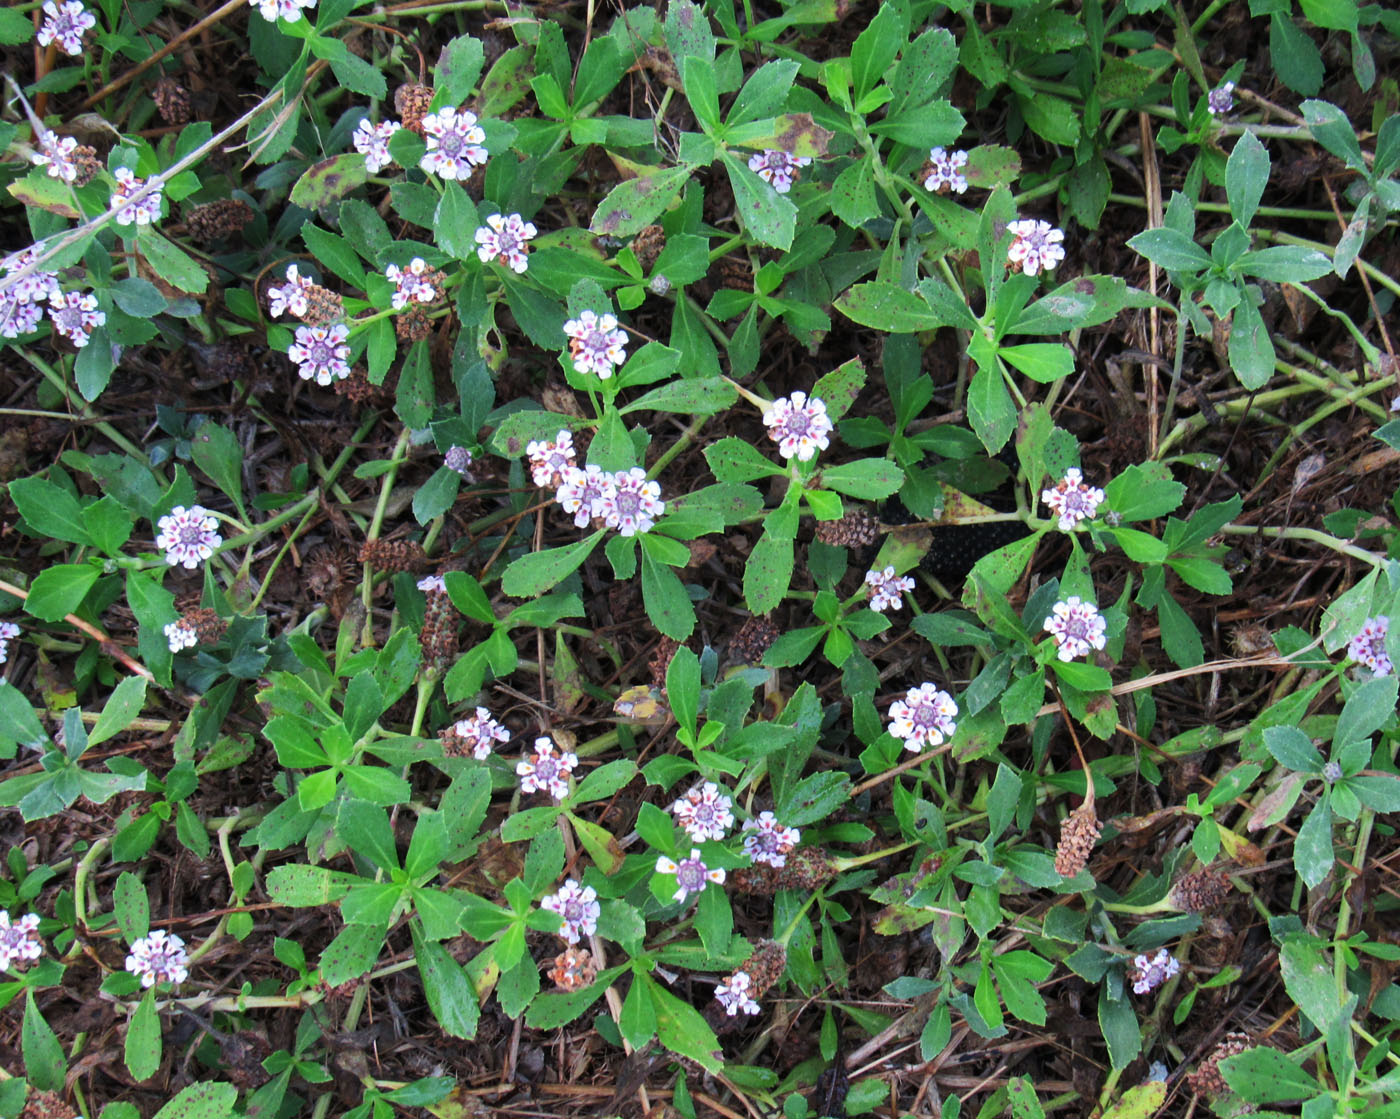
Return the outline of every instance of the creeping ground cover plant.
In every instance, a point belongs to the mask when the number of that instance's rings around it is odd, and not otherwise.
[[[467,0],[19,0],[0,10],[0,389],[0,1119],[467,1116],[996,1116],[1395,1115],[1400,1094],[1400,710],[1400,365],[1394,346],[1400,279],[1400,13],[1354,0],[1045,2],[730,0],[597,4]]]

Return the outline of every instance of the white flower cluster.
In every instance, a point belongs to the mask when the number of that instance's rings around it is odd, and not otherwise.
[[[183,506],[175,506],[169,514],[161,517],[157,523],[159,532],[155,539],[156,547],[164,550],[166,562],[171,566],[182,565],[187,569],[192,570],[211,557],[213,553],[223,542],[217,530],[218,520],[200,505],[193,505],[187,509]]]
[[[37,329],[47,307],[54,331],[79,349],[87,344],[93,331],[105,323],[105,313],[98,309],[96,297],[92,293],[64,292],[59,288],[57,272],[36,269],[25,276],[18,276],[37,256],[37,250],[33,247],[6,257],[1,265],[6,273],[0,280],[0,337],[13,339],[32,333]]]
[[[576,527],[585,528],[596,518],[600,518],[606,527],[617,529],[621,536],[630,536],[653,529],[656,519],[664,513],[665,503],[661,501],[659,484],[646,479],[645,473],[639,466],[609,474],[593,464],[583,468],[565,467],[556,494],[556,500],[565,511],[573,515]]]

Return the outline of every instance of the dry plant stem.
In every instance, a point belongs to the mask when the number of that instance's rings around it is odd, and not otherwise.
[[[67,614],[64,620],[99,643],[100,649],[127,667],[133,674],[143,677],[150,683],[156,683],[153,674],[98,628],[72,614]],[[23,600],[28,599],[28,592],[0,579],[0,590]]]
[[[82,103],[81,109],[90,109],[103,99],[121,88],[177,50],[187,41],[212,26],[239,9],[247,6],[246,0],[228,0],[224,5],[178,35],[165,45],[121,76],[114,79]]]

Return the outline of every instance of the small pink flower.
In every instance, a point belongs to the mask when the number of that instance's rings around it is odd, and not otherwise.
[[[17,962],[27,963],[40,958],[43,952],[43,943],[38,934],[39,916],[33,913],[29,913],[12,922],[8,912],[0,910],[0,971],[7,970]]]
[[[558,893],[544,897],[540,903],[542,909],[559,914],[563,921],[559,935],[570,945],[577,944],[582,937],[594,935],[601,910],[594,887],[582,887],[574,878],[569,878]]]
[[[72,292],[58,292],[51,297],[49,314],[54,330],[80,349],[87,344],[93,330],[105,323],[105,313],[99,310],[95,295]]]
[[[779,825],[773,812],[764,810],[757,818],[746,821],[743,827],[743,850],[757,864],[764,864],[776,868],[785,867],[786,855],[792,851],[800,840],[800,829]]]
[[[753,988],[751,977],[745,972],[741,970],[736,972],[716,988],[715,997],[724,1008],[728,1016],[732,1017],[741,1011],[749,1016],[760,1013],[760,1007],[750,994]]]
[[[1213,116],[1222,116],[1229,113],[1233,108],[1233,91],[1236,84],[1229,80],[1216,89],[1210,91],[1207,96],[1207,106],[1209,113]]]
[[[373,175],[394,162],[389,150],[389,141],[402,126],[399,122],[387,120],[374,124],[366,117],[358,123],[351,138],[354,149],[365,156],[366,170]]]
[[[905,741],[905,749],[916,753],[929,746],[937,747],[954,733],[958,707],[950,695],[928,681],[919,687],[908,690],[904,700],[892,702],[889,712],[890,722],[889,730],[892,735]]]
[[[0,337],[14,339],[31,333],[36,330],[43,317],[43,307],[37,303],[19,298],[13,288],[0,289]]]
[[[710,869],[706,867],[698,848],[693,848],[690,857],[677,862],[665,856],[659,857],[656,864],[656,872],[676,876],[678,888],[673,895],[673,901],[683,902],[690,893],[701,893],[709,883],[723,884],[726,876],[723,869]]]
[[[297,265],[293,263],[287,266],[285,274],[286,284],[268,288],[269,316],[276,318],[288,311],[298,317],[302,317],[308,312],[308,296],[311,289],[315,286],[313,280],[300,274]]]
[[[595,517],[603,517],[616,490],[615,478],[594,465],[589,465],[584,468],[570,467],[565,470],[556,494],[556,500],[566,512],[573,514],[576,527],[585,529]]]
[[[45,128],[39,133],[38,146],[31,156],[32,161],[41,166],[46,166],[48,175],[54,178],[70,183],[75,181],[78,175],[78,168],[72,154],[79,144],[74,137],[61,137]]]
[[[870,609],[882,613],[886,610],[898,610],[903,608],[902,594],[913,591],[916,583],[912,577],[897,575],[894,568],[891,564],[881,571],[873,570],[867,572],[864,582],[870,587]]]
[[[1097,514],[1098,507],[1105,499],[1104,490],[1084,484],[1079,468],[1072,467],[1067,469],[1065,476],[1053,489],[1047,489],[1042,492],[1041,498],[1059,518],[1058,526],[1063,531],[1072,531],[1081,521],[1093,519]]]
[[[350,369],[347,360],[351,349],[346,342],[348,331],[346,324],[339,323],[328,326],[299,326],[296,331],[296,340],[288,349],[288,355],[298,366],[299,377],[304,380],[315,380],[320,386],[329,386],[333,380],[349,377]]]
[[[790,396],[776,399],[764,414],[763,422],[769,429],[769,437],[779,445],[779,454],[787,460],[796,456],[802,462],[810,461],[819,449],[828,449],[829,435],[834,428],[823,401],[814,397],[809,399],[803,391],[795,391]]]
[[[489,157],[485,145],[485,134],[478,124],[478,118],[469,110],[448,107],[425,116],[422,121],[423,134],[427,144],[427,150],[419,165],[422,170],[448,180],[466,180],[470,177],[475,167],[485,164]]]
[[[434,594],[447,594],[447,589],[444,577],[440,575],[434,574],[425,576],[417,581],[416,588],[427,595]]]
[[[32,247],[6,256],[2,265],[6,274],[0,284],[4,284],[3,293],[7,295],[11,294],[20,302],[40,303],[50,299],[60,291],[56,271],[36,270],[20,278],[11,280],[10,276],[28,267],[38,254],[38,247]]]
[[[160,518],[157,524],[159,532],[155,539],[155,546],[165,551],[166,562],[171,566],[182,565],[187,569],[192,570],[211,557],[213,553],[223,542],[217,530],[218,520],[200,505],[193,505],[187,509],[183,506],[175,506],[169,514]]]
[[[1057,647],[1057,656],[1060,661],[1067,662],[1088,654],[1094,649],[1104,649],[1106,621],[1093,604],[1082,602],[1078,596],[1070,596],[1067,600],[1056,602],[1052,608],[1052,614],[1045,619],[1043,626],[1051,635]]]
[[[72,57],[83,54],[83,37],[85,32],[96,26],[96,17],[87,11],[80,0],[66,0],[62,3],[57,3],[53,0],[47,0],[42,7],[46,17],[37,34],[37,40],[42,47],[56,41],[64,52]]]
[[[412,301],[425,304],[432,303],[438,296],[437,288],[427,276],[430,270],[422,258],[414,258],[405,269],[391,263],[385,270],[385,277],[396,287],[391,300],[393,309],[400,310]]]
[[[569,793],[569,776],[577,765],[577,756],[569,751],[555,754],[552,739],[543,736],[536,739],[533,756],[523,759],[516,766],[522,792],[527,793],[538,791],[548,792],[557,802],[563,800]]]
[[[1180,962],[1175,958],[1170,956],[1165,948],[1160,948],[1154,957],[1150,958],[1143,954],[1136,956],[1128,973],[1128,978],[1132,980],[1134,993],[1139,994],[1147,994],[1180,971]]]
[[[681,827],[694,842],[701,842],[707,839],[721,840],[734,822],[730,798],[722,794],[715,783],[706,781],[703,785],[693,788],[672,804],[671,809]]]
[[[576,460],[571,431],[561,429],[553,441],[531,441],[526,448],[533,484],[543,488],[558,488],[563,482],[568,471],[575,468]]]
[[[1019,266],[1025,275],[1034,275],[1040,271],[1054,268],[1066,256],[1062,245],[1064,233],[1043,220],[1024,219],[1010,222],[1007,229],[1015,236],[1008,250],[1008,258],[1013,266]]]
[[[311,9],[316,6],[317,0],[249,0],[250,5],[259,11],[263,18],[270,22],[275,22],[279,19],[294,23],[301,16],[301,9]]]
[[[137,200],[136,196],[147,189],[147,180],[137,177],[126,167],[119,167],[112,173],[118,182],[111,195],[111,206],[120,206],[115,218],[117,224],[124,226],[134,224],[145,225],[160,220],[163,187],[156,185]]]
[[[183,619],[177,619],[176,621],[165,625],[163,630],[168,642],[168,647],[171,653],[178,653],[187,648],[192,648],[199,642],[199,636],[195,628],[188,622]]]
[[[798,172],[812,162],[810,157],[794,155],[782,150],[769,149],[751,156],[748,162],[749,169],[774,188],[779,193],[789,193]]]
[[[1394,666],[1385,646],[1386,637],[1388,630],[1388,617],[1383,615],[1365,619],[1361,630],[1348,644],[1348,656],[1368,668],[1375,676],[1387,676],[1394,672]]]
[[[959,194],[964,193],[969,186],[960,169],[968,163],[968,153],[959,149],[948,153],[943,147],[936,147],[930,150],[931,171],[923,183],[925,189],[932,192],[940,192],[946,189]]]
[[[473,716],[457,722],[454,727],[454,733],[465,743],[471,745],[473,757],[477,760],[484,760],[490,757],[493,742],[507,742],[510,738],[510,732],[494,718],[486,707],[478,706]]]
[[[604,380],[611,377],[615,369],[625,361],[626,332],[619,329],[616,317],[610,313],[598,314],[590,310],[580,312],[578,319],[570,319],[564,325],[564,331],[570,340],[568,348],[576,371],[583,374],[592,373]]]
[[[617,528],[621,536],[630,537],[639,532],[646,532],[654,527],[655,519],[664,513],[665,505],[659,498],[660,488],[656,481],[647,481],[645,473],[639,466],[614,474],[612,489],[602,497],[602,516],[608,527]]]
[[[180,983],[188,978],[188,959],[183,940],[177,935],[158,930],[134,942],[125,964],[126,970],[140,977],[143,988],[149,988],[160,982]]]
[[[494,214],[485,218],[486,224],[475,231],[475,239],[479,246],[477,255],[483,264],[495,260],[518,274],[523,274],[528,268],[528,242],[538,234],[534,224],[524,221],[518,213],[505,216]]]

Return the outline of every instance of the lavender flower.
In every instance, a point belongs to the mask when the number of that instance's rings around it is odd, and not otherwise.
[[[493,742],[507,742],[510,738],[510,732],[494,718],[485,706],[477,706],[474,715],[455,724],[453,733],[470,747],[474,758],[480,761],[490,757]],[[539,739],[537,745],[541,741],[548,742],[548,739]]]
[[[929,746],[937,747],[954,734],[958,705],[948,693],[937,688],[933,683],[925,682],[917,688],[908,689],[904,700],[892,702],[889,712],[890,723],[889,730],[892,735],[905,741],[905,749],[916,753]]]
[[[180,983],[188,978],[188,959],[183,940],[177,935],[158,930],[134,942],[125,963],[126,970],[139,977],[144,988],[149,988],[160,982]]]
[[[187,569],[192,570],[211,557],[214,550],[222,544],[222,539],[217,530],[218,520],[200,505],[193,505],[187,509],[183,506],[177,506],[167,515],[158,520],[159,533],[155,539],[156,548],[164,549],[166,562],[171,566],[182,565]]]
[[[823,401],[815,397],[809,398],[803,391],[795,391],[790,396],[776,399],[764,414],[763,422],[769,429],[769,438],[778,443],[780,455],[787,460],[796,456],[802,462],[810,461],[819,449],[825,450],[829,445],[829,435],[834,428]]]
[[[1178,960],[1170,956],[1165,948],[1161,948],[1152,959],[1142,954],[1135,957],[1127,977],[1132,980],[1134,994],[1145,994],[1160,986],[1163,982],[1179,973],[1180,964]]]
[[[625,362],[626,333],[618,328],[618,320],[610,313],[598,314],[590,310],[580,312],[578,319],[569,319],[564,325],[564,332],[570,339],[568,348],[576,371],[583,374],[591,373],[603,380],[609,379],[616,368]]]
[[[562,485],[568,471],[575,468],[576,459],[571,432],[566,429],[560,431],[553,441],[531,441],[526,448],[533,483],[537,486],[557,488]]]
[[[80,0],[66,0],[62,3],[57,3],[53,0],[47,0],[42,7],[46,17],[36,36],[39,45],[46,46],[56,41],[64,52],[71,56],[77,56],[83,54],[83,37],[85,32],[96,26],[96,17],[87,11]]]
[[[198,643],[199,637],[195,628],[188,622],[182,618],[164,626],[163,631],[168,641],[168,646],[171,653],[178,653],[187,648],[192,648]]]
[[[694,842],[701,842],[707,839],[721,840],[734,822],[730,798],[722,794],[714,782],[706,782],[702,785],[693,788],[673,803],[671,810],[681,827]]]
[[[1050,633],[1057,647],[1057,656],[1060,661],[1067,662],[1089,654],[1093,649],[1104,649],[1106,621],[1092,603],[1081,602],[1079,596],[1070,596],[1067,600],[1056,602],[1042,625]]]
[[[485,146],[485,134],[478,124],[478,118],[469,110],[448,107],[424,116],[421,125],[428,148],[419,165],[422,170],[448,180],[467,180],[476,167],[487,163],[489,153]]]
[[[147,180],[137,177],[128,168],[118,167],[113,173],[117,183],[111,195],[111,205],[120,207],[115,217],[117,224],[124,226],[134,224],[145,225],[160,220],[163,187],[157,185],[138,200],[133,200],[137,194],[147,188]]]
[[[299,318],[305,316],[308,310],[308,296],[315,284],[310,278],[300,274],[297,265],[293,263],[288,265],[285,272],[286,285],[268,287],[269,315],[275,318],[288,311]]]
[[[374,175],[394,162],[388,146],[393,136],[402,126],[399,122],[387,120],[374,124],[366,117],[358,123],[352,135],[351,140],[354,149],[365,156],[366,171]]]
[[[966,165],[969,157],[967,151],[959,150],[948,152],[943,147],[935,147],[930,150],[931,169],[923,184],[925,189],[932,192],[950,191],[954,193],[962,194],[968,189],[968,183],[960,169]]]
[[[583,468],[567,467],[556,493],[556,500],[566,512],[574,515],[574,522],[577,528],[586,528],[594,517],[602,517],[614,493],[616,486],[613,476],[604,472],[594,464]]]
[[[1097,514],[1098,507],[1105,499],[1104,490],[1084,484],[1081,472],[1078,468],[1072,467],[1067,469],[1065,476],[1053,489],[1047,489],[1042,492],[1041,498],[1059,518],[1058,526],[1063,531],[1072,531],[1081,521],[1093,519]]]
[[[473,462],[473,457],[471,452],[468,448],[453,444],[444,454],[444,465],[463,478],[470,480],[471,476],[470,468]]]
[[[557,893],[541,899],[541,908],[558,914],[563,922],[559,935],[570,945],[577,944],[582,937],[594,935],[601,910],[594,887],[582,887],[574,878],[569,878]]]
[[[912,577],[897,575],[894,566],[885,566],[883,571],[872,570],[867,572],[864,581],[870,588],[870,609],[882,613],[886,610],[898,610],[903,608],[902,594],[912,591],[916,584]]]
[[[351,350],[346,342],[349,328],[341,322],[330,326],[299,326],[296,331],[296,341],[288,349],[288,355],[298,366],[299,377],[304,380],[314,379],[320,386],[329,386],[333,380],[349,377],[350,369],[347,359]]]
[[[72,154],[79,144],[74,137],[61,137],[49,130],[43,128],[38,135],[38,146],[31,156],[32,161],[38,165],[47,167],[48,176],[70,183],[74,182],[78,175],[78,166]]]
[[[760,1006],[751,996],[753,985],[751,977],[743,970],[736,972],[716,988],[715,997],[725,1009],[728,1016],[733,1017],[740,1011],[749,1015],[757,1015],[760,1011]]]
[[[1388,616],[1380,615],[1366,619],[1360,631],[1348,644],[1348,656],[1368,668],[1376,676],[1386,676],[1394,673],[1394,666],[1385,646],[1388,629]]]
[[[9,912],[0,910],[0,971],[7,970],[17,962],[27,963],[39,958],[43,952],[43,944],[38,934],[39,916],[31,912],[12,922]]]
[[[682,860],[678,863],[665,856],[659,857],[656,864],[656,872],[676,876],[678,888],[673,895],[673,901],[683,902],[690,893],[698,893],[704,890],[709,883],[723,884],[726,876],[723,869],[710,869],[706,867],[698,848],[693,848],[688,858]]]
[[[0,665],[8,661],[8,642],[20,636],[21,628],[15,623],[5,621],[0,623]]]
[[[1233,108],[1233,91],[1236,84],[1232,81],[1226,81],[1219,87],[1209,92],[1207,96],[1207,106],[1209,113],[1213,116],[1222,116],[1229,113]]]
[[[478,256],[482,263],[487,263],[494,259],[518,274],[523,274],[528,268],[528,242],[538,234],[534,224],[524,221],[518,213],[505,216],[494,214],[485,218],[486,224],[475,231],[475,239],[478,244]]]
[[[1010,222],[1008,228],[1015,237],[1008,250],[1008,258],[1013,266],[1019,266],[1025,275],[1034,275],[1040,271],[1054,268],[1065,256],[1062,243],[1064,233],[1043,220],[1026,219]]]
[[[402,310],[409,302],[432,303],[438,296],[438,290],[431,277],[432,271],[422,258],[414,257],[405,269],[391,263],[386,267],[385,276],[396,287],[390,303],[395,310]]]
[[[603,520],[607,526],[618,529],[620,536],[629,537],[639,532],[646,532],[654,527],[655,519],[664,513],[665,505],[660,499],[660,488],[657,482],[647,480],[644,470],[634,466],[631,470],[615,472],[611,489],[601,498]]]
[[[421,577],[415,587],[426,595],[439,594],[448,594],[444,576],[436,574]]]
[[[765,864],[774,868],[783,868],[786,863],[786,855],[792,851],[800,840],[800,829],[779,825],[773,812],[764,810],[757,818],[746,821],[743,827],[743,850],[757,864]]]
[[[105,323],[105,313],[99,310],[95,295],[72,292],[57,292],[50,298],[50,317],[54,330],[80,349],[87,344],[93,330]]]
[[[577,756],[570,752],[562,752],[556,755],[551,738],[541,736],[536,739],[533,756],[522,759],[516,766],[522,792],[527,793],[538,791],[548,792],[556,801],[562,801],[569,793],[569,776],[577,765]]]
[[[293,23],[300,18],[302,8],[309,10],[316,6],[317,0],[249,0],[250,5],[260,12],[263,18],[270,22],[275,22],[279,19]]]
[[[810,157],[794,155],[782,150],[770,149],[750,157],[748,164],[749,169],[770,185],[779,193],[789,193],[798,172],[812,162]]]

